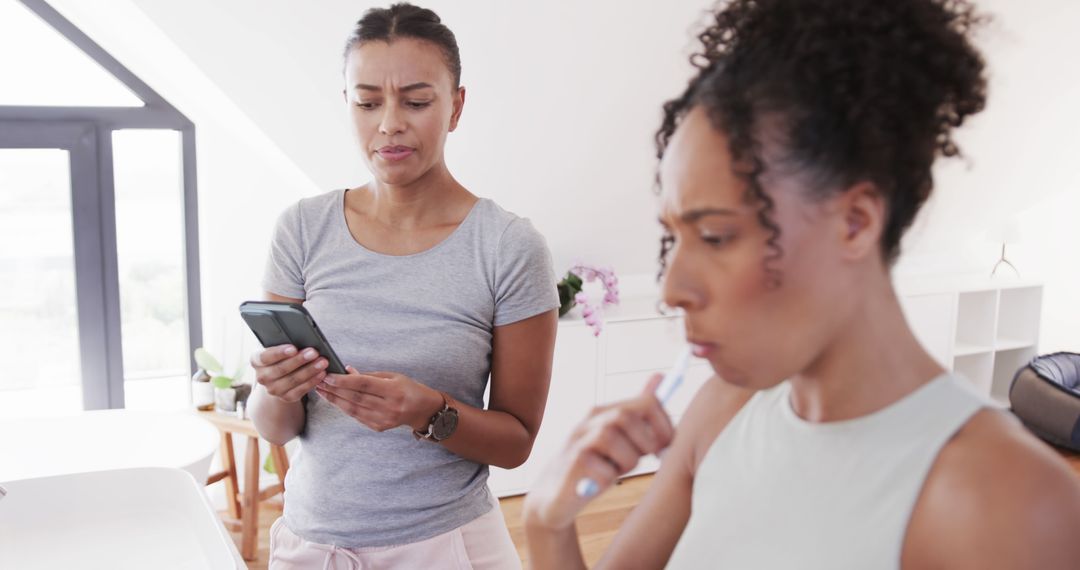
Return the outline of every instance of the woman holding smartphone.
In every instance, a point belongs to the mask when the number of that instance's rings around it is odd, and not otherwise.
[[[907,325],[889,275],[903,234],[932,190],[933,160],[958,154],[952,131],[985,106],[984,61],[968,37],[981,18],[965,0],[732,0],[718,8],[695,61],[699,71],[682,95],[667,104],[659,139],[664,302],[684,310],[686,333],[696,355],[709,361],[717,375],[698,392],[676,431],[653,393],[657,378],[639,398],[598,410],[579,426],[563,453],[528,494],[524,513],[532,567],[564,570],[584,567],[573,520],[586,503],[636,464],[640,457],[666,448],[661,466],[645,497],[622,525],[599,568],[850,569],[1080,569],[1080,483],[1064,462],[1005,413],[989,406],[926,353]]]
[[[405,3],[385,9],[370,9],[358,23],[345,48],[345,98],[363,158],[374,178],[367,184],[302,200],[280,216],[263,283],[269,300],[303,302],[347,368],[348,374],[327,374],[325,358],[313,351],[277,345],[253,356],[258,382],[251,415],[262,437],[279,445],[299,436],[301,450],[287,476],[284,514],[271,529],[271,568],[306,568],[346,560],[361,567],[440,568],[511,568],[521,566],[495,500],[486,486],[488,465],[515,468],[527,459],[542,417],[550,376],[558,303],[550,257],[542,237],[530,223],[473,194],[454,179],[444,161],[444,143],[461,119],[465,98],[456,39],[434,12]],[[485,410],[483,397],[490,373],[490,402]]]

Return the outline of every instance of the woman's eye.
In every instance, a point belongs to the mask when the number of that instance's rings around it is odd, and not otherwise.
[[[359,102],[355,104],[358,107],[365,110],[371,110],[375,108],[377,104],[373,102]]]
[[[718,247],[725,245],[734,239],[735,235],[731,232],[725,233],[716,233],[704,232],[699,235],[703,241],[711,246]]]

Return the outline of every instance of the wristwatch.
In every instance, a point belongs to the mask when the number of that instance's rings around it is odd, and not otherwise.
[[[444,404],[443,408],[435,413],[430,419],[426,431],[414,430],[413,434],[418,439],[424,439],[436,442],[440,442],[450,437],[454,432],[458,423],[458,410],[451,406],[451,401],[449,397],[446,393],[440,392],[442,396]]]

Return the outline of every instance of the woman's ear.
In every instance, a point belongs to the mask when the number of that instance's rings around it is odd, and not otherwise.
[[[879,251],[879,246],[887,215],[887,209],[883,194],[871,182],[859,182],[847,189],[840,197],[840,209],[842,223],[840,229],[843,248],[848,259],[857,260]]]
[[[449,126],[449,131],[453,132],[456,128],[462,114],[465,100],[466,90],[464,86],[459,86],[453,98],[452,113]]]

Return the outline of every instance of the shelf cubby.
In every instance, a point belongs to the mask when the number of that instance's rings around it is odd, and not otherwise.
[[[1038,287],[1022,287],[1001,290],[998,311],[996,341],[999,350],[1006,350],[1031,347],[1037,345],[1041,316],[1042,288]]]

